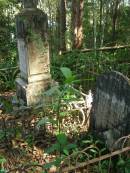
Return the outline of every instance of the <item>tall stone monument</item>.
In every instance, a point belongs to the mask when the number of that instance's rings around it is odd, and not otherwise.
[[[44,12],[37,8],[38,0],[22,0],[23,5],[24,7],[22,11],[18,14],[16,18],[17,40],[19,59],[20,72],[20,76],[21,77],[16,80],[17,96],[24,101],[26,105],[31,106],[31,105],[35,105],[41,102],[42,97],[42,93],[47,89],[50,84],[51,80],[50,70],[49,57],[48,32],[47,16]]]

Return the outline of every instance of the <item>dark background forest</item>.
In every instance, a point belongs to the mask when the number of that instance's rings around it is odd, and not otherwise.
[[[49,35],[51,63],[52,74],[54,79],[57,79],[58,75],[57,68],[59,66],[67,66],[71,68],[77,76],[82,70],[83,75],[81,73],[78,77],[82,76],[93,73],[100,73],[100,72],[112,69],[121,71],[127,75],[129,75],[129,54],[130,30],[130,24],[129,20],[130,14],[130,5],[129,1],[125,0],[76,0],[68,1],[62,0],[43,0],[45,1],[39,0],[39,8],[43,10],[47,13],[48,17]],[[20,1],[12,0],[1,0],[0,3],[0,68],[14,67],[18,65],[18,57],[16,40],[15,17],[19,11],[23,8]],[[8,79],[13,81],[12,77],[9,76]],[[15,71],[13,68],[13,72]]]

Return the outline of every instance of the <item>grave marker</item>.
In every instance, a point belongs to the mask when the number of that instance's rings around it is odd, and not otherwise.
[[[20,78],[16,80],[17,90],[17,94],[18,98],[23,99],[27,106],[34,105],[35,105],[41,102],[42,96],[41,96],[43,92],[47,89],[50,84],[51,80],[50,69],[49,54],[48,33],[47,16],[44,12],[37,8],[38,0],[23,0],[24,9],[16,16],[17,39],[19,58],[20,74]]]
[[[107,144],[109,148],[112,147],[113,143],[119,138],[130,133],[130,80],[122,74],[118,72],[114,71],[103,74],[102,74],[102,75],[98,77],[95,90],[91,117],[91,127],[93,131],[97,134],[102,136],[106,141]]]

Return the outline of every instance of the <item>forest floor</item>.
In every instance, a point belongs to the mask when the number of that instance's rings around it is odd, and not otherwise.
[[[49,124],[45,126],[38,128],[37,125],[43,114],[41,116],[41,112],[35,112],[25,107],[20,108],[16,107],[10,107],[11,99],[15,96],[15,92],[6,92],[1,94],[0,93],[0,97],[3,100],[5,105],[2,105],[0,109],[0,163],[0,167],[4,169],[9,173],[20,173],[24,172],[31,173],[41,173],[43,169],[43,165],[53,161],[56,157],[56,154],[48,154],[46,153],[46,149],[50,147],[56,142],[56,138],[55,134],[56,128]],[[73,122],[69,122],[74,118],[67,120],[70,125],[68,130],[70,130],[72,126]],[[55,167],[48,171],[48,173],[55,172]],[[56,116],[50,111],[52,110],[48,110],[48,114],[52,116]],[[83,132],[85,129],[83,125],[82,128],[80,126],[80,132]],[[73,139],[71,138],[72,134],[70,134],[70,143]],[[10,112],[10,109],[13,109],[13,111],[8,113],[8,109]],[[4,106],[8,107],[7,112]],[[3,158],[5,161],[1,162]],[[67,133],[71,133],[70,131]],[[78,129],[79,131],[79,126]]]
[[[60,152],[57,150],[52,152],[48,152],[48,149],[51,149],[54,144],[57,144],[57,137],[58,127],[54,124],[50,122],[46,121],[48,117],[55,122],[57,117],[56,112],[54,112],[49,108],[35,109],[24,106],[13,105],[12,101],[15,96],[15,92],[7,92],[0,94],[0,173],[62,173],[57,171],[58,166],[52,166],[53,164],[48,168],[45,166],[49,163],[53,162],[60,157]],[[69,155],[64,158],[70,158],[63,163],[61,168],[69,168],[69,165],[77,166],[77,159],[79,159],[79,166],[81,162],[85,163],[94,160],[94,165],[81,168],[77,169],[76,168],[76,173],[98,173],[103,171],[103,169],[107,173],[117,173],[117,166],[113,165],[113,163],[111,167],[111,157],[114,153],[114,161],[116,157],[118,165],[118,159],[124,158],[125,155],[126,160],[124,163],[127,167],[127,162],[130,163],[129,150],[129,145],[124,148],[124,151],[121,150],[110,153],[109,152],[104,145],[103,141],[101,141],[97,138],[94,138],[91,134],[87,133],[89,125],[88,117],[84,118],[85,110],[78,109],[81,111],[72,111],[70,114],[67,112],[69,116],[62,118],[60,130],[67,136],[67,140],[68,144],[75,144],[77,145],[74,151],[77,155],[72,155],[72,150],[68,151]],[[122,157],[117,156],[126,150],[126,154]],[[101,168],[101,152],[102,150],[102,158],[103,160]],[[69,173],[75,173],[75,171],[70,170]],[[130,137],[127,135],[125,140]],[[104,160],[105,156],[108,160]],[[83,141],[85,142],[83,146]],[[130,166],[128,168],[130,171]],[[72,159],[70,156],[71,153]]]
[[[35,126],[38,120],[38,115],[31,114],[29,110],[24,109],[20,110],[15,108],[14,115],[12,111],[12,113],[6,113],[4,106],[0,109],[0,158],[4,157],[3,158],[7,161],[5,163],[1,165],[4,169],[9,170],[9,172],[33,172],[38,173],[41,171],[41,167],[38,165],[43,165],[53,160],[55,156],[48,155],[44,153],[44,149],[45,149],[55,142],[55,137],[50,137],[49,134],[45,133],[44,129],[37,130],[37,132],[36,133]],[[4,100],[5,106],[11,107],[10,106],[9,104],[12,98],[16,94],[13,92],[7,92],[0,94],[0,97]]]

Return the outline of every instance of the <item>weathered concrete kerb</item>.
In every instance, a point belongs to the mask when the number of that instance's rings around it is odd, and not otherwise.
[[[110,72],[106,73],[98,77],[96,84],[92,109],[91,118],[91,125],[92,131],[96,133],[97,135],[101,135],[106,141],[106,143],[109,148],[112,147],[113,143],[119,138],[130,133],[130,81],[127,77],[120,73],[115,71]]]

